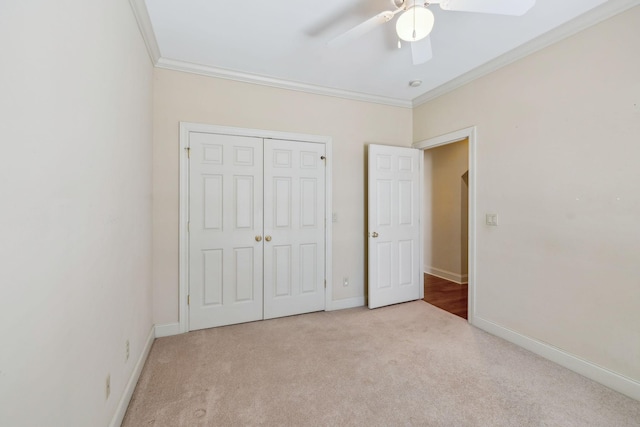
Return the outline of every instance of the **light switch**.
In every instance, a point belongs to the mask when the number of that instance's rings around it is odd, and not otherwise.
[[[498,215],[494,213],[490,214],[486,214],[486,225],[491,226],[498,226]]]

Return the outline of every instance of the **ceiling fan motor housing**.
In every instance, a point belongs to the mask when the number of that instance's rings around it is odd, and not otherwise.
[[[396,22],[396,29],[398,37],[402,40],[412,42],[420,40],[428,36],[433,28],[434,22],[434,15],[425,5],[424,0],[406,0],[405,5],[405,10]]]

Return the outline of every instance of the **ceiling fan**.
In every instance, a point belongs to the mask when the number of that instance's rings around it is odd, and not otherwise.
[[[384,11],[329,41],[328,45],[334,47],[343,45],[357,38],[370,31],[379,25],[388,22],[398,14],[401,13],[396,23],[396,32],[400,40],[410,42],[414,66],[428,61],[432,56],[431,44],[429,35],[434,25],[434,15],[428,7],[433,4],[439,4],[440,8],[447,11],[456,11],[521,16],[534,6],[536,0],[390,0],[396,9],[392,11]]]

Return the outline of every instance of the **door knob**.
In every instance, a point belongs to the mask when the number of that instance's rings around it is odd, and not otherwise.
[[[258,243],[259,242],[262,240],[262,236],[258,235],[256,237],[255,235],[255,239]]]
[[[265,236],[265,241],[270,242],[271,240],[271,236],[267,235],[269,236]]]
[[[376,238],[380,235],[376,232],[373,232],[372,235],[373,238]]]

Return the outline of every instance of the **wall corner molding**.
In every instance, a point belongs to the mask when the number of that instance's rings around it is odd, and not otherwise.
[[[144,0],[129,0],[129,2],[141,33],[147,49],[151,61],[154,66],[157,64],[161,57],[160,51],[146,5]]]

